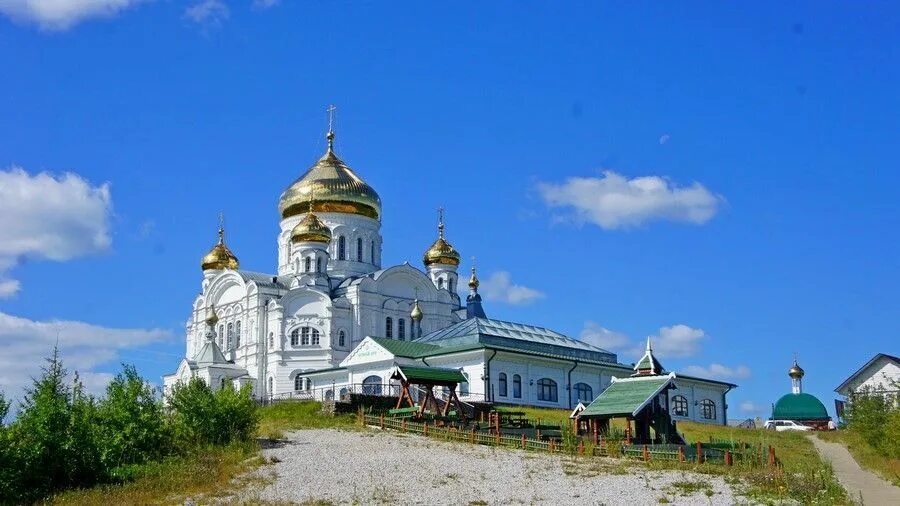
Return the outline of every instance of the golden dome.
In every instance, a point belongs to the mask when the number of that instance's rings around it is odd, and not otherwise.
[[[800,379],[805,375],[805,371],[799,366],[795,359],[793,366],[789,370],[789,376],[793,379]]]
[[[210,305],[210,306],[207,310],[207,312],[205,320],[208,325],[213,326],[217,323],[219,319],[215,311],[214,305]]]
[[[375,190],[358,177],[346,164],[335,155],[333,148],[334,132],[328,132],[328,151],[298,179],[285,190],[280,199],[279,210],[283,219],[310,211],[310,206],[314,212],[331,212],[361,215],[380,220],[381,210],[381,201]],[[317,200],[311,205],[309,197],[314,192]]]
[[[332,237],[332,233],[328,226],[323,223],[316,215],[310,212],[291,230],[291,242],[302,242],[307,241],[325,243],[330,243]]]
[[[476,270],[473,264],[470,278],[468,282],[469,289],[476,290],[480,284],[476,274]]]
[[[460,265],[460,254],[444,238],[443,209],[440,209],[438,230],[439,232],[439,237],[423,255],[423,263],[427,266],[435,264],[444,264],[456,266]]]
[[[411,311],[410,316],[412,320],[417,322],[422,320],[423,316],[423,312],[421,310],[419,306],[418,299],[415,299],[414,305]]]
[[[237,270],[239,267],[239,262],[237,258],[225,244],[224,239],[224,230],[221,226],[219,229],[219,239],[217,244],[201,259],[201,266],[204,271],[209,270],[217,270],[226,269]]]

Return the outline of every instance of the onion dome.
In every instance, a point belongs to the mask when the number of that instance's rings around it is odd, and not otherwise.
[[[476,274],[476,268],[474,264],[474,258],[473,261],[473,265],[471,269],[471,275],[468,282],[468,285],[471,290],[476,291],[480,284]]]
[[[382,211],[380,198],[375,190],[354,173],[352,169],[336,156],[333,148],[334,132],[330,130],[327,135],[328,148],[326,153],[298,179],[287,188],[280,197],[279,211],[283,219],[298,215],[308,211],[341,213],[361,215],[378,220]],[[309,197],[314,192],[317,200],[311,205]]]
[[[219,319],[215,311],[214,305],[210,305],[207,310],[205,320],[208,325],[212,327],[219,321]]]
[[[330,243],[332,237],[332,233],[328,226],[323,223],[314,213],[310,212],[291,230],[291,242],[303,242],[307,241],[311,242]]]
[[[415,299],[413,307],[411,311],[410,316],[412,320],[417,322],[421,321],[423,317],[423,313],[419,305],[418,299]]]
[[[435,264],[444,264],[456,266],[460,265],[460,254],[455,250],[451,244],[444,239],[443,209],[440,209],[438,230],[439,232],[439,237],[423,255],[423,263],[427,266]]]
[[[800,379],[804,376],[805,372],[798,364],[796,360],[795,360],[792,367],[789,370],[789,376],[793,379]]]
[[[224,228],[220,225],[218,233],[219,239],[216,245],[201,259],[201,266],[204,271],[209,270],[219,270],[226,269],[237,270],[239,267],[239,262],[237,258],[225,244],[224,239]]]

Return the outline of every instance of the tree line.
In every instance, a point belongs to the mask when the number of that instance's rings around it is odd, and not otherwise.
[[[157,391],[138,374],[134,366],[125,365],[106,388],[105,395],[98,397],[87,394],[76,373],[73,381],[69,381],[58,352],[55,348],[41,374],[26,391],[14,421],[5,426],[2,421],[9,414],[10,403],[0,391],[0,503],[9,504],[31,503],[63,490],[125,481],[138,466],[172,456],[189,455],[209,446],[244,442],[252,438],[258,422],[258,414],[248,386],[237,391],[229,385],[215,392],[199,377],[175,387],[164,405]]]

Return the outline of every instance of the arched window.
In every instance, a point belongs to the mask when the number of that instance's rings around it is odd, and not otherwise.
[[[498,395],[502,397],[507,397],[507,375],[504,373],[500,373],[498,380],[498,391],[499,389]]]
[[[227,323],[227,341],[226,346],[229,350],[233,348],[234,338],[234,323]]]
[[[304,389],[304,378],[298,375],[294,378],[294,389],[295,391],[299,391]]]
[[[454,290],[454,283],[452,278],[448,279],[448,290],[451,292],[455,291]]]
[[[347,388],[345,387],[346,388],[341,388],[339,392],[339,396],[340,400],[348,400],[349,398],[349,392]]]
[[[700,402],[700,406],[701,414],[702,418],[709,420],[716,420],[716,406],[714,402],[708,399],[705,399]]]
[[[302,327],[301,332],[301,346],[309,346],[310,342],[310,328],[308,327]]]
[[[363,242],[362,238],[357,238],[357,260],[360,262],[364,261],[363,260]]]
[[[382,391],[382,382],[381,377],[375,375],[366,377],[363,381],[363,393],[367,395],[381,395]]]
[[[399,317],[398,322],[398,336],[399,340],[405,340],[405,319]]]
[[[574,385],[575,395],[577,400],[587,403],[593,401],[592,387],[590,385],[583,383],[578,383]]]
[[[310,272],[311,266],[311,259],[310,257],[306,257],[304,261],[304,272]]]
[[[330,401],[334,399],[334,391],[330,389],[325,392],[325,400]]]
[[[338,240],[338,260],[346,260],[346,241],[344,236],[340,236]]]
[[[370,252],[370,260],[372,264],[376,264],[375,251],[375,241],[371,241]]]
[[[272,332],[270,332],[268,339],[268,345],[270,349],[273,348],[274,348],[274,333]]]
[[[522,398],[522,389],[521,378],[519,374],[513,374],[513,398]]]
[[[291,333],[290,338],[291,346],[298,346],[300,341],[299,340],[300,333],[299,329],[294,329]]]
[[[547,378],[543,378],[537,381],[538,389],[538,400],[548,402],[558,402],[558,393],[557,384],[554,380]]]
[[[672,398],[671,402],[672,406],[672,412],[674,416],[680,416],[685,417],[689,416],[688,413],[688,402],[685,396],[677,395]]]
[[[226,385],[226,379],[224,376],[220,381],[220,389],[224,389]]]
[[[225,328],[224,324],[220,325],[219,324],[218,337],[218,344],[220,348],[223,348],[225,343]]]
[[[345,333],[343,330],[339,331],[339,338],[338,343],[340,347],[344,347],[345,345]]]
[[[270,396],[274,394],[274,382],[272,377],[268,377],[268,393]]]
[[[312,329],[311,332],[312,337],[311,340],[311,344],[315,346],[319,345],[320,343],[320,332],[316,329]]]
[[[438,281],[438,289],[443,289],[444,285],[444,281],[443,278],[439,278]]]
[[[316,271],[317,273],[321,273],[322,271],[322,260],[321,258],[317,258],[316,261]]]
[[[391,317],[387,317],[385,321],[385,337],[390,338],[392,338],[393,334],[393,321]]]

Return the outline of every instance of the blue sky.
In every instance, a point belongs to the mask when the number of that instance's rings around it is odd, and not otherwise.
[[[215,241],[216,214],[225,212],[230,245],[248,270],[274,271],[278,195],[324,151],[325,106],[337,104],[337,151],[383,198],[384,263],[419,262],[435,235],[435,207],[447,207],[447,236],[466,258],[476,254],[490,316],[541,325],[609,346],[628,364],[645,336],[657,336],[669,369],[711,372],[740,386],[729,398],[732,418],[766,413],[771,403],[790,388],[786,372],[795,351],[808,374],[804,385],[832,410],[833,388],[877,352],[898,353],[900,264],[897,152],[900,135],[900,29],[896,5],[823,3],[567,4],[496,2],[475,6],[402,3],[99,0],[92,5],[0,0],[0,171],[0,231],[0,323],[0,389],[17,390],[59,333],[65,358],[100,386],[121,360],[133,362],[153,381],[175,368],[184,346],[180,333],[201,279],[199,259]]]

